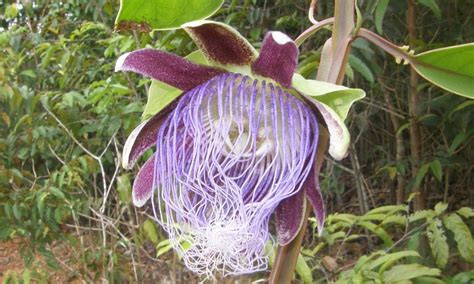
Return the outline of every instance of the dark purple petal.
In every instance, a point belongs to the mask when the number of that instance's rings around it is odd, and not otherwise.
[[[310,202],[313,208],[317,222],[317,227],[319,235],[321,235],[323,229],[325,217],[325,207],[322,195],[320,190],[318,176],[319,173],[317,169],[316,164],[312,170],[305,183],[304,188],[306,195]]]
[[[248,65],[255,60],[257,53],[250,43],[234,29],[222,23],[207,21],[195,21],[182,26],[211,62],[217,63],[220,65]]]
[[[172,54],[152,49],[143,49],[124,54],[118,59],[115,67],[115,71],[130,71],[144,75],[165,83],[184,91],[189,90],[224,72],[211,67],[195,64],[188,60]]]
[[[133,204],[138,207],[142,206],[149,200],[153,193],[154,177],[155,155],[151,156],[146,162],[140,169],[134,181],[133,185],[132,194]]]
[[[290,242],[295,238],[300,230],[302,225],[304,222],[304,214],[306,206],[306,203],[304,190],[300,190],[299,192],[292,196],[281,201],[275,211],[278,243],[282,246],[286,245]]]
[[[271,78],[283,86],[288,88],[291,86],[292,78],[297,66],[298,50],[294,42],[286,35],[280,32],[270,32],[265,36],[259,56],[257,59],[252,65],[252,70],[255,74]]]
[[[143,122],[134,129],[127,139],[123,149],[122,160],[122,165],[124,169],[131,169],[140,156],[147,150],[156,143],[156,136],[162,123],[168,114],[173,110],[181,96],[180,96],[151,118]]]

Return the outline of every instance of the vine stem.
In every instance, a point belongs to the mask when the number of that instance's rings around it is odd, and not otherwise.
[[[319,69],[317,78],[330,83],[341,84],[344,77],[351,42],[353,38],[352,36],[355,26],[354,16],[355,8],[355,0],[335,0],[335,14],[334,18],[330,18],[319,22],[315,25],[301,34],[296,40],[299,45],[312,34],[326,25],[334,22],[332,36],[324,45]],[[310,206],[306,206],[304,223],[295,239],[286,246],[279,246],[269,281],[271,283],[291,283],[307,225],[307,220],[310,213]],[[324,160],[324,154],[327,150],[329,137],[327,131],[321,131],[318,144],[316,165],[318,174]]]
[[[331,17],[318,22],[306,30],[297,37],[295,41],[296,46],[300,47],[302,43],[312,35],[320,30],[325,27],[333,23],[334,23],[334,17]]]

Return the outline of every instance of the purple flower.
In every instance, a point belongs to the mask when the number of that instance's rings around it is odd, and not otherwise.
[[[328,128],[332,136],[330,152],[343,157],[347,146],[337,142],[337,136],[346,133],[329,107],[302,94],[292,87],[292,80],[297,64],[298,50],[292,40],[280,32],[270,32],[265,36],[259,56],[251,45],[234,30],[222,24],[208,21],[201,21],[184,26],[208,60],[208,66],[195,64],[183,58],[157,50],[143,49],[123,55],[117,62],[116,70],[138,72],[183,91],[177,98],[154,116],[137,127],[127,140],[123,155],[123,166],[129,170],[146,150],[156,144],[156,152],[140,169],[133,186],[133,201],[136,206],[143,206],[150,198],[158,222],[169,235],[170,241],[190,270],[211,277],[217,271],[229,275],[249,273],[267,268],[268,258],[265,248],[269,241],[273,241],[268,229],[271,215],[275,212],[278,242],[282,245],[288,244],[297,235],[303,221],[307,198],[313,207],[321,232],[324,221],[324,206],[318,184],[315,161],[318,138],[318,122]]]

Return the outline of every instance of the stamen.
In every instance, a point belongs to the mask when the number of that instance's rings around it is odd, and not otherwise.
[[[155,173],[155,188],[159,188],[160,195],[152,201],[157,220],[168,233],[172,244],[182,257],[187,267],[198,274],[211,278],[217,273],[232,275],[250,273],[267,268],[268,256],[265,252],[265,246],[272,238],[268,231],[269,218],[280,201],[298,192],[309,173],[315,156],[316,146],[313,142],[318,133],[316,118],[309,108],[293,96],[273,84],[236,74],[223,74],[185,94],[176,108],[163,124],[158,134]]]

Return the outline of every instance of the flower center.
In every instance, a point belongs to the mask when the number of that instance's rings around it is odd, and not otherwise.
[[[223,119],[219,120],[214,120],[213,126],[213,130],[221,136],[225,143],[225,153],[237,157],[248,158],[254,155],[258,157],[264,156],[273,152],[274,150],[274,143],[271,134],[271,130],[261,126],[257,128],[256,134],[252,134],[248,120],[244,120],[242,123],[238,123],[229,119]],[[228,131],[221,131],[226,128],[222,126],[223,121],[228,124]]]

